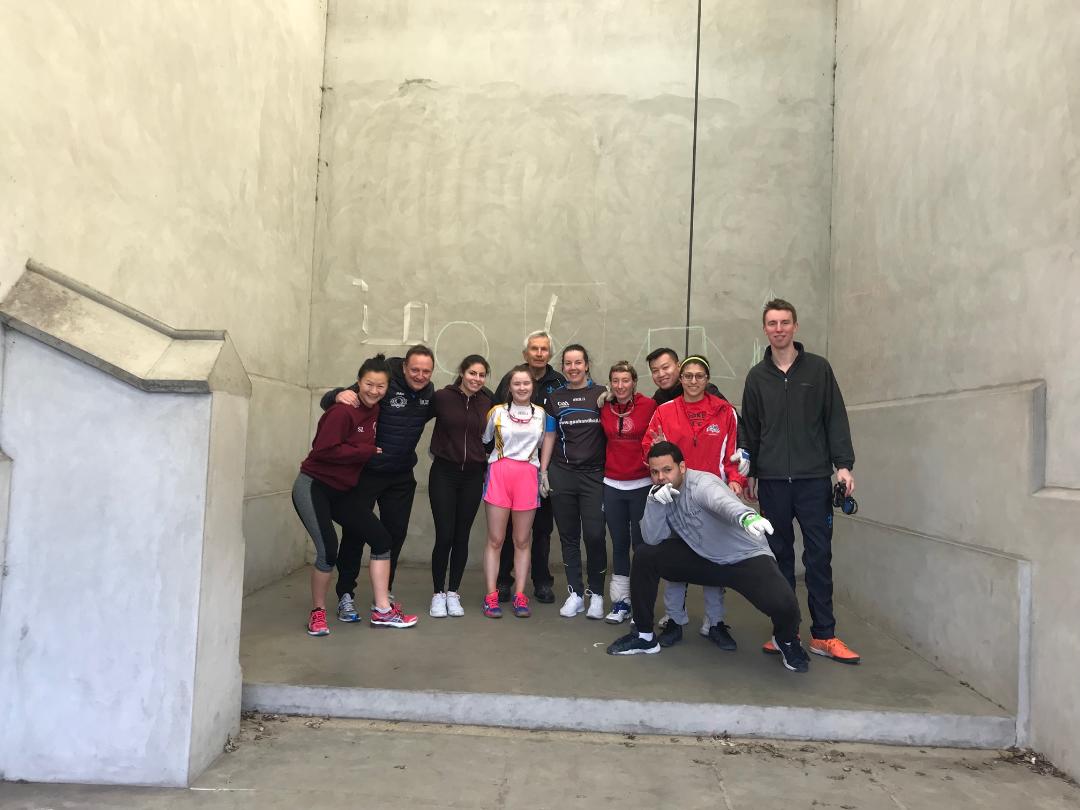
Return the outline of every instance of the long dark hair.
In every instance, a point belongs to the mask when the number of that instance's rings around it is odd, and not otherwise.
[[[490,374],[490,367],[488,362],[483,356],[476,354],[470,354],[463,359],[458,367],[458,373],[453,383],[454,386],[460,386],[462,382],[465,371],[473,365],[480,364],[484,367],[486,374]]]

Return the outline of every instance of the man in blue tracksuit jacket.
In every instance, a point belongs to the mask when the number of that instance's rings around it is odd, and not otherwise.
[[[407,535],[416,485],[413,470],[417,462],[416,448],[428,420],[434,417],[434,387],[430,380],[434,369],[434,355],[427,346],[417,345],[409,349],[404,358],[390,358],[391,376],[386,394],[382,397],[376,429],[377,444],[381,451],[367,463],[355,489],[370,509],[378,504],[379,518],[392,537],[389,587],[392,591],[399,556]],[[337,563],[338,618],[345,622],[360,621],[352,599],[362,563],[363,543],[343,535]],[[356,401],[356,384],[347,389],[338,388],[327,392],[320,403],[324,411],[337,402],[354,405]]]

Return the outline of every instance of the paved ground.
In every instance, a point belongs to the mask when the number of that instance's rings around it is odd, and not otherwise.
[[[222,756],[192,789],[123,788],[0,783],[0,807],[5,810],[194,808],[198,810],[357,807],[438,808],[650,808],[770,809],[915,810],[926,808],[957,810],[1054,810],[1080,807],[1080,789],[1061,778],[1033,773],[1029,760],[992,751],[898,748],[874,745],[743,741],[715,738],[663,737],[539,732],[363,721],[248,715],[234,750]]]
[[[862,654],[864,663],[853,667],[811,655],[810,673],[798,676],[785,670],[775,656],[762,655],[759,647],[771,632],[769,622],[736,593],[728,591],[728,621],[739,644],[738,652],[724,652],[697,634],[701,623],[701,588],[690,587],[690,624],[683,642],[657,655],[625,658],[605,655],[606,646],[629,628],[584,618],[562,619],[558,614],[561,598],[553,606],[533,603],[534,615],[528,619],[482,617],[480,573],[469,569],[462,587],[466,617],[434,619],[427,615],[432,590],[428,568],[401,568],[395,594],[409,612],[420,614],[418,627],[407,630],[374,629],[366,623],[344,624],[331,617],[331,636],[313,639],[303,632],[309,606],[308,573],[305,569],[253,594],[244,601],[241,654],[244,682],[537,695],[589,698],[618,698],[832,709],[884,710],[1001,717],[1010,714],[838,605],[840,635]]]

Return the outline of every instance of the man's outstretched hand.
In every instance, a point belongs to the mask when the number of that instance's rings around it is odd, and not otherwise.
[[[775,532],[772,525],[766,518],[755,512],[749,512],[741,518],[740,523],[743,529],[752,537],[757,540],[763,540],[767,535],[771,535]]]
[[[668,505],[674,503],[675,496],[679,496],[679,490],[673,487],[671,483],[664,484],[655,486],[650,493],[649,497],[661,504]]]

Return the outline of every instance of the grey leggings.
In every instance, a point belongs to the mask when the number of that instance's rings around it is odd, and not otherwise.
[[[316,551],[315,568],[323,573],[332,571],[337,561],[338,551],[338,538],[333,525],[334,521],[342,526],[346,535],[367,543],[371,549],[371,559],[390,559],[391,536],[371,509],[366,507],[354,490],[340,491],[301,472],[294,483],[292,494],[293,505],[305,528],[313,540]]]

